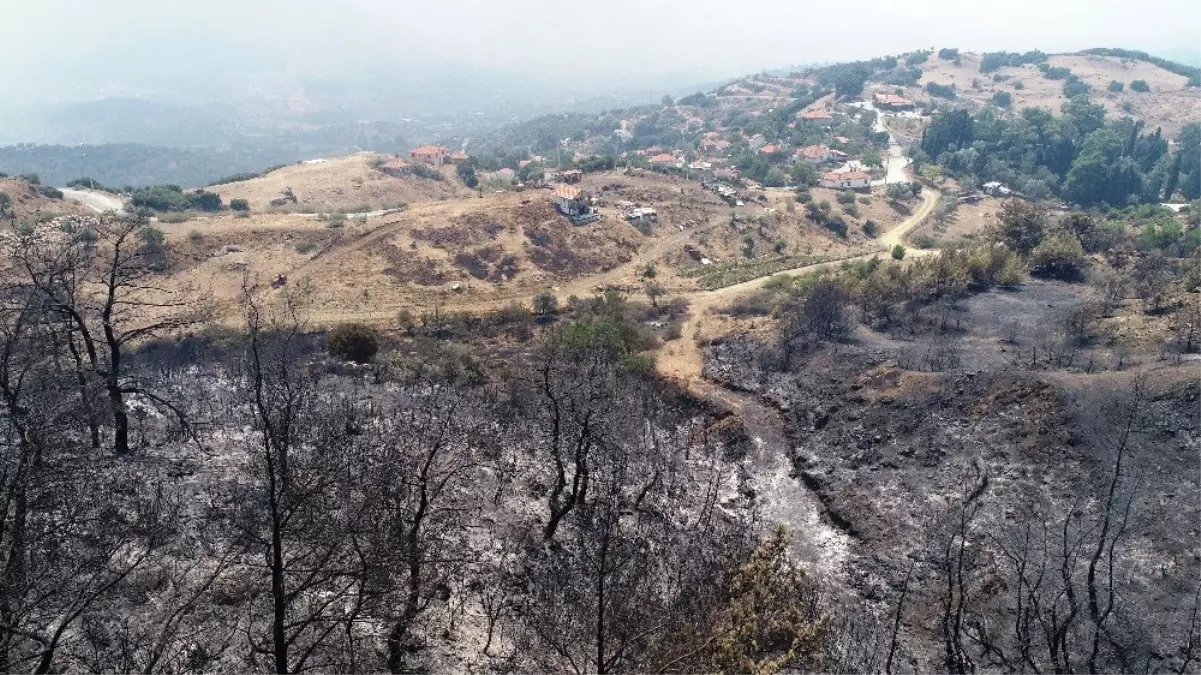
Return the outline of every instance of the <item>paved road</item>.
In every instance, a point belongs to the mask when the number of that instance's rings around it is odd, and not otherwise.
[[[77,202],[98,213],[103,213],[109,211],[124,212],[125,202],[119,197],[106,192],[91,190],[84,190],[72,188],[60,188],[65,198]]]

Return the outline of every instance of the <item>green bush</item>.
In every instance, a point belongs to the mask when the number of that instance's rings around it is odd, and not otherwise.
[[[997,106],[1003,108],[1008,108],[1012,103],[1012,95],[1008,92],[1001,91],[995,93],[992,97],[992,103]]]
[[[1114,80],[1109,83],[1108,87],[1108,91],[1116,93],[1121,93],[1124,89],[1124,83],[1121,81]]]
[[[841,204],[853,204],[856,200],[856,194],[850,190],[845,190],[838,193],[836,200]]]
[[[46,197],[52,199],[62,199],[64,196],[62,191],[52,186],[42,186],[40,189],[41,194]]]
[[[897,244],[892,248],[891,253],[891,257],[895,260],[903,260],[905,256],[906,252],[906,248],[901,244]]]
[[[1150,91],[1149,84],[1145,80],[1139,79],[1140,80],[1135,80],[1130,83],[1130,90],[1141,93],[1145,93]]]
[[[878,234],[879,230],[876,221],[872,219],[867,219],[864,223],[862,228],[865,235],[874,239]]]
[[[335,327],[328,332],[326,338],[328,351],[333,356],[343,360],[361,364],[369,362],[379,350],[376,332],[371,328],[362,324],[352,323]]]
[[[189,241],[196,243],[201,243],[204,239],[203,233],[197,230],[193,230],[189,232],[188,237]]]
[[[1086,260],[1084,251],[1080,241],[1075,235],[1061,230],[1048,235],[1032,252],[1029,260],[1031,273],[1035,275],[1065,280],[1076,280],[1082,277]]]
[[[229,204],[230,209],[235,211],[246,212],[251,210],[247,199],[232,199]]]
[[[311,252],[316,248],[316,244],[313,242],[300,242],[295,245],[295,251],[299,254],[305,255]]]
[[[538,315],[547,315],[554,314],[558,308],[558,302],[557,298],[551,290],[544,290],[535,295],[533,299],[533,312]]]
[[[150,248],[158,249],[165,243],[165,235],[163,231],[153,226],[148,225],[138,232],[138,237],[143,244]]]

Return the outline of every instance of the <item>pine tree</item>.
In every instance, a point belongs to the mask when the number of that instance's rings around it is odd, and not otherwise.
[[[1178,184],[1180,170],[1182,159],[1182,153],[1177,153],[1174,159],[1172,167],[1169,172],[1167,182],[1163,193],[1163,197],[1166,201],[1170,202]]]

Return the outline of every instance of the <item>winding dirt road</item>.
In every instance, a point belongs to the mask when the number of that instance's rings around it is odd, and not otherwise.
[[[846,263],[869,259],[889,252],[896,244],[902,244],[907,236],[930,216],[940,196],[935,190],[923,190],[922,201],[911,216],[876,240],[880,247],[879,251],[839,260],[812,264],[790,269],[711,291],[698,291],[680,295],[690,301],[689,313],[681,330],[682,338],[666,345],[660,352],[658,360],[660,373],[691,388],[693,383],[702,379],[703,355],[697,337],[705,338],[706,317],[712,318],[715,309],[739,295],[760,289],[775,275],[798,276],[819,270],[835,268]]]

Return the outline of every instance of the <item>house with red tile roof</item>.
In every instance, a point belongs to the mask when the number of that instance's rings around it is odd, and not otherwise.
[[[566,216],[576,216],[587,213],[590,207],[589,196],[582,188],[565,184],[557,184],[552,190],[552,199],[557,209]]]
[[[459,151],[452,153],[447,156],[447,161],[453,165],[458,165],[469,161],[470,157],[467,153]]]
[[[877,92],[873,94],[873,104],[877,107],[889,110],[906,110],[914,108],[914,103],[908,99],[899,95]]]
[[[863,189],[870,188],[871,182],[871,178],[870,174],[860,171],[846,171],[842,172],[828,172],[822,176],[819,183],[821,187],[840,189]]]
[[[435,166],[440,166],[446,161],[449,151],[445,146],[424,145],[410,150],[410,158],[416,161],[420,161]]]
[[[388,175],[395,177],[400,177],[409,175],[412,171],[412,167],[410,163],[397,157],[394,157],[383,164],[379,166],[378,170]]]
[[[798,160],[816,164],[832,161],[836,158],[833,150],[824,145],[810,145],[799,149],[794,153],[794,157]]]
[[[799,117],[803,122],[823,126],[828,126],[834,124],[834,118],[826,109],[816,109],[802,113]]]
[[[683,161],[670,154],[663,153],[650,157],[648,161],[653,165],[682,167]]]

